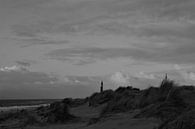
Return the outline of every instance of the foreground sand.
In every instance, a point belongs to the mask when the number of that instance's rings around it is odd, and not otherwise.
[[[36,126],[29,126],[24,129],[152,129],[158,125],[158,120],[152,118],[148,118],[136,119],[132,117],[136,114],[136,111],[124,113],[120,113],[108,116],[102,119],[96,123],[92,124],[89,125],[88,123],[91,118],[94,118],[99,116],[100,111],[102,107],[92,108],[87,106],[87,104],[76,107],[77,108],[73,108],[69,111],[76,116],[78,116],[82,118],[82,121],[81,121],[77,123],[69,123],[65,124],[49,125],[40,127]]]

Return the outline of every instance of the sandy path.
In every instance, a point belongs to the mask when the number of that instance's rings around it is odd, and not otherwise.
[[[111,116],[107,118],[104,118],[99,122],[95,124],[90,125],[87,127],[82,129],[152,129],[158,125],[158,121],[154,119],[150,118],[152,119],[144,119],[146,118],[142,119],[134,119],[133,117],[133,113],[118,113],[120,114],[116,114]]]
[[[88,122],[90,118],[94,118],[98,117],[102,107],[94,108],[90,107],[89,108],[87,104],[85,104],[75,108],[71,108],[70,111],[73,115],[77,116],[82,118],[82,121],[77,123],[62,124],[54,125],[50,125],[43,127],[27,127],[27,129],[152,129],[158,125],[158,121],[155,119],[150,118],[150,119],[146,118],[138,119],[134,119],[133,117],[135,113],[135,112],[120,113],[112,115],[108,117],[102,119],[97,123],[90,125],[88,125]]]
[[[103,106],[97,107],[98,108],[89,107],[88,104],[83,104],[85,105],[82,105],[78,107],[72,108],[70,109],[70,113],[76,116],[84,118],[94,118],[98,117],[101,110]]]

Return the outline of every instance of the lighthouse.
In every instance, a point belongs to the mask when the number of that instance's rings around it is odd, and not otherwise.
[[[100,86],[100,93],[104,92],[103,91],[103,81],[101,81]]]

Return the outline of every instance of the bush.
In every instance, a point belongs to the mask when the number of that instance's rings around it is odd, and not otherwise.
[[[160,86],[160,93],[161,97],[165,97],[165,99],[167,95],[172,88],[177,87],[177,83],[176,85],[175,82],[171,80],[167,79],[168,80],[163,80]]]
[[[147,89],[142,92],[139,99],[139,108],[143,108],[151,104],[153,104],[159,101],[160,101],[159,88],[151,87]]]
[[[81,99],[77,98],[79,99],[66,98],[62,100],[62,103],[64,103],[71,107],[76,107],[86,103],[88,101],[86,97],[86,99]]]
[[[74,118],[75,118],[74,116],[69,114],[68,108],[67,104],[60,102],[54,102],[56,103],[52,103],[49,107],[48,110],[49,110],[46,115],[47,120],[46,121],[50,123],[59,122],[66,122],[73,119]]]
[[[167,121],[161,124],[159,128],[160,129],[195,129],[195,110],[192,110],[184,113],[180,116],[175,119],[176,120],[171,121]]]
[[[137,107],[137,99],[140,93],[140,91],[136,89],[134,89],[130,87],[120,87],[114,92],[114,96],[112,98],[107,104],[103,110],[102,109],[101,115],[103,115],[107,113],[111,113],[124,112],[129,110],[134,109]]]
[[[106,103],[111,100],[112,100],[114,96],[114,92],[111,90],[105,90],[107,91],[103,91],[102,93],[94,93],[89,99],[89,106],[96,106]]]

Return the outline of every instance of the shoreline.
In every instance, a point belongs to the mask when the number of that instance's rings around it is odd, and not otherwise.
[[[26,109],[35,108],[39,107],[44,106],[44,107],[49,105],[51,104],[40,104],[36,105],[32,105],[18,106],[10,106],[4,107],[0,107],[0,111],[6,111],[19,110]]]

